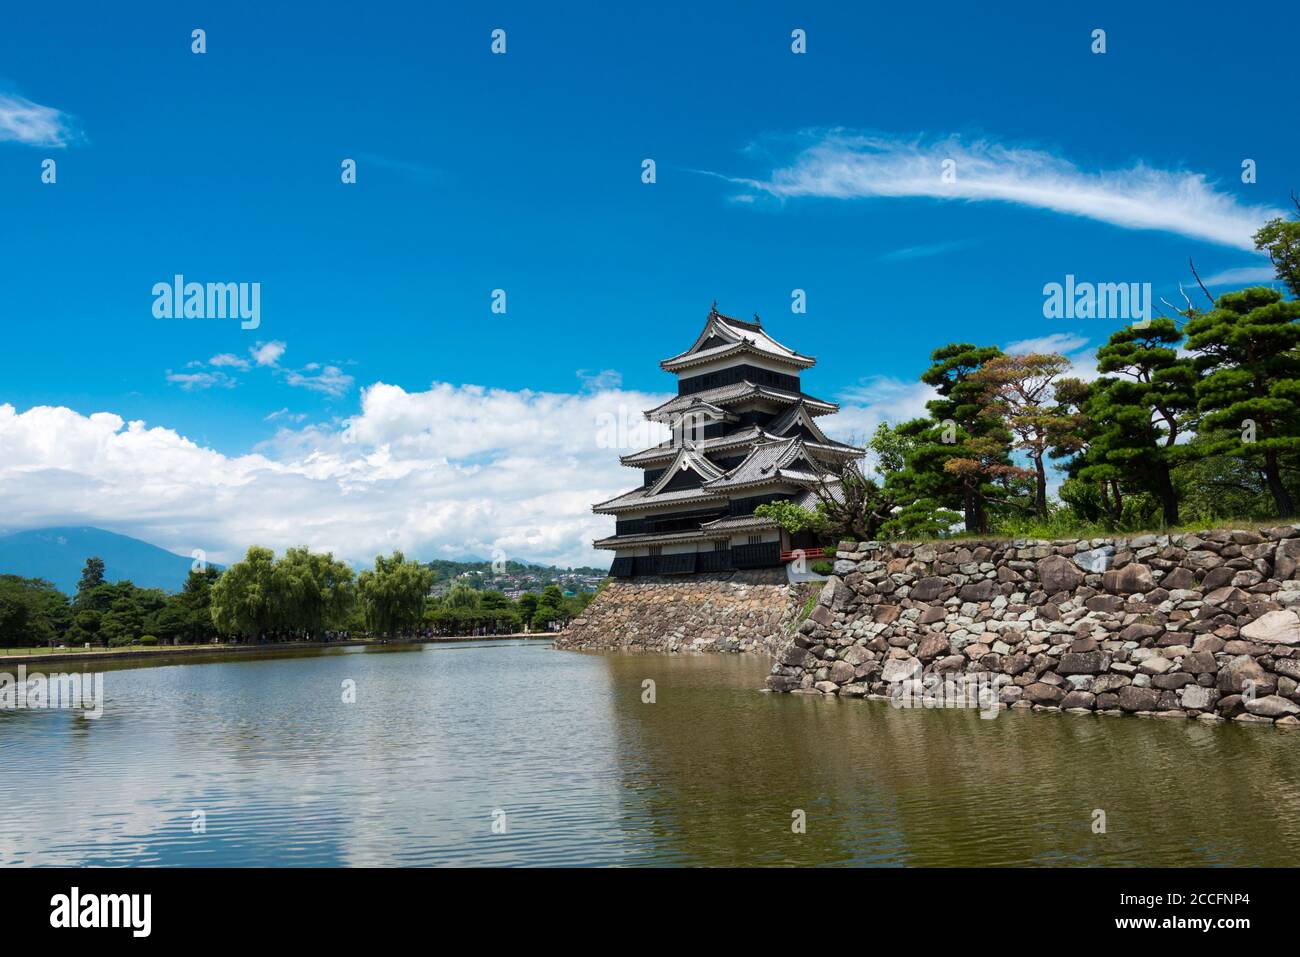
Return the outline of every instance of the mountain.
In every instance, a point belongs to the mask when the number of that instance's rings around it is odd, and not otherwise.
[[[192,567],[192,558],[178,555],[140,540],[92,527],[53,527],[0,535],[0,573],[47,580],[69,595],[74,594],[87,558],[98,555],[105,563],[105,578],[109,583],[125,579],[140,587],[179,591]]]

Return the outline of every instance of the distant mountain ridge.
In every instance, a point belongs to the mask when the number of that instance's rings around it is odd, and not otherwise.
[[[180,591],[194,561],[138,539],[94,527],[67,526],[42,528],[0,535],[0,573],[48,580],[67,595],[74,595],[87,558],[98,555],[105,563],[105,578],[109,583],[127,579],[142,588],[160,588],[171,592]],[[452,561],[439,558],[427,563],[440,579],[454,578],[463,572],[495,573],[489,560],[471,558],[467,560]],[[548,581],[567,573],[603,575],[603,570],[584,567],[565,569],[521,559],[508,562],[508,575],[531,571]]]
[[[105,563],[105,578],[109,583],[128,579],[141,588],[159,588],[173,592],[180,590],[193,564],[193,560],[131,537],[92,527],[51,527],[0,535],[0,573],[45,579],[67,594],[74,594],[87,558],[98,555]]]

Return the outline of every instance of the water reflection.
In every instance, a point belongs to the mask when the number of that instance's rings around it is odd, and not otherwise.
[[[1300,847],[1300,734],[1183,722],[1006,713],[989,722],[967,711],[901,711],[880,703],[757,693],[766,668],[761,660],[732,656],[669,657],[577,654],[522,641],[212,656],[214,663],[104,662],[106,711],[98,721],[67,712],[0,712],[0,864],[426,865],[463,864],[878,864],[882,865],[1113,864],[1292,864]],[[1094,834],[1090,826],[1094,808],[1107,812],[1107,834]],[[791,812],[806,811],[807,833],[791,834]],[[655,680],[657,703],[642,703],[643,680]],[[505,813],[507,833],[492,833],[492,814]],[[204,812],[206,831],[194,833],[194,811]],[[355,682],[355,704],[342,699],[348,681]]]

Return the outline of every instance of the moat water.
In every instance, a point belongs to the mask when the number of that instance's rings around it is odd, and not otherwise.
[[[0,712],[0,859],[3,865],[1219,865],[1294,865],[1300,853],[1300,732],[1193,722],[1005,712],[988,721],[974,711],[901,710],[882,702],[759,693],[768,666],[749,656],[621,656],[553,651],[542,642],[509,641],[223,658],[213,663],[122,663],[105,669],[105,713],[95,720],[65,711]],[[343,702],[345,683],[355,682],[355,703]],[[654,704],[643,701],[647,680],[654,681]]]

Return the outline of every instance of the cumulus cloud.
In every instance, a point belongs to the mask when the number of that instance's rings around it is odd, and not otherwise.
[[[591,540],[612,533],[612,519],[590,513],[590,505],[637,486],[641,473],[618,465],[618,456],[662,439],[640,414],[669,397],[623,390],[573,394],[515,391],[437,384],[420,393],[381,383],[362,390],[360,412],[336,425],[281,429],[271,441],[248,455],[227,455],[200,445],[171,429],[102,412],[86,415],[61,407],[36,407],[20,412],[12,405],[0,404],[0,494],[10,529],[60,524],[98,525],[136,536],[182,554],[201,547],[217,563],[234,561],[253,542],[277,549],[304,544],[368,564],[375,554],[398,548],[422,558],[494,554],[567,564],[596,563],[609,557],[590,548]]]
[[[259,366],[273,367],[277,365],[279,360],[284,354],[287,348],[286,344],[281,341],[273,341],[268,343],[259,343],[250,349],[250,353],[255,363]]]
[[[24,145],[61,148],[66,146],[77,137],[70,116],[55,108],[41,105],[14,94],[0,93],[0,142],[16,142]]]
[[[1088,338],[1076,333],[1055,333],[1044,336],[1013,341],[1003,347],[1003,351],[1009,354],[1056,353],[1064,356],[1072,363],[1064,376],[1078,378],[1086,382],[1091,381],[1099,377],[1096,365],[1095,349]]]
[[[956,136],[938,139],[867,134],[835,130],[804,134],[803,145],[787,165],[776,167],[764,178],[721,177],[749,189],[751,194],[767,194],[780,199],[815,197],[841,199],[917,197],[971,201],[998,201],[1088,218],[1124,228],[1165,231],[1226,246],[1253,249],[1252,235],[1265,220],[1285,214],[1279,209],[1241,203],[1198,172],[1160,169],[1140,162],[1122,169],[1085,170],[1063,157],[1036,148],[998,143],[983,138],[967,142]]]

